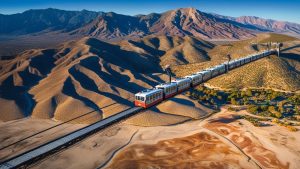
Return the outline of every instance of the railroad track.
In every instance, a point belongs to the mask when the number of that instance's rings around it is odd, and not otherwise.
[[[25,152],[21,154],[7,160],[0,164],[0,169],[7,169],[20,168],[25,167],[43,158],[60,150],[68,147],[72,145],[90,135],[125,118],[127,118],[143,110],[143,108],[139,107],[133,107],[109,117],[98,122],[92,124],[76,131],[70,133],[62,137],[53,140],[39,146],[31,150]]]

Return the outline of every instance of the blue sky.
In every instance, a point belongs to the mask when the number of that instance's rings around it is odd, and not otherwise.
[[[262,17],[264,18],[288,21],[300,23],[300,0],[0,0],[0,13],[7,14],[22,12],[29,9],[55,8],[69,10],[80,10],[85,9],[95,11],[102,11],[106,12],[111,11],[118,13],[131,15],[142,14],[147,14],[153,12],[160,13],[171,9],[187,7],[193,7],[205,12],[210,12],[230,16],[245,16],[245,15]]]

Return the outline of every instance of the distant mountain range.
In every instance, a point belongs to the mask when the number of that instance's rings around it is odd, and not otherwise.
[[[160,14],[154,13],[146,15],[129,16],[110,12],[96,12],[84,10],[80,11],[68,11],[49,8],[50,9],[33,10],[29,10],[22,13],[7,15],[0,14],[0,35],[5,36],[31,35],[40,36],[47,34],[63,34],[66,36],[89,36],[105,40],[122,39],[142,37],[149,35],[159,35],[182,36],[188,35],[204,39],[243,39],[252,37],[261,32],[271,32],[292,34],[296,35],[300,35],[300,24],[272,20],[249,16],[245,16],[236,18],[213,14],[205,13],[193,8],[182,8],[168,11]]]

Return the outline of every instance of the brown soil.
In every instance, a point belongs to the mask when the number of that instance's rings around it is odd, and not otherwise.
[[[106,168],[111,168],[115,169],[120,168],[124,169],[141,168],[184,168],[233,168],[246,167],[244,166],[240,166],[239,159],[241,154],[237,152],[216,137],[209,134],[205,132],[201,132],[187,137],[177,138],[169,140],[162,140],[155,144],[151,145],[145,145],[141,144],[137,145],[133,145],[120,152],[112,161],[110,165]]]
[[[231,140],[247,154],[253,158],[259,163],[261,167],[266,168],[278,168],[285,169],[289,168],[289,163],[283,164],[285,163],[280,162],[273,151],[266,149],[259,141],[252,137],[247,133],[242,132],[239,127],[233,125],[227,124],[237,120],[235,116],[231,115],[232,116],[221,116],[216,119],[208,121],[209,122],[203,126],[219,134],[225,136]]]

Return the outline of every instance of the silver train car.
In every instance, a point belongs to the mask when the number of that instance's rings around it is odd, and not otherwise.
[[[194,87],[209,80],[210,79],[225,73],[231,70],[241,66],[257,60],[264,57],[276,52],[276,51],[277,50],[273,49],[272,50],[268,50],[250,55],[245,57],[232,60],[228,62],[225,62],[221,64],[198,72],[191,75],[186,76],[183,78],[176,79],[174,80],[170,83],[166,83],[157,85],[156,88],[150,89],[147,90],[152,90],[163,89],[162,96],[158,96],[159,98],[163,98],[161,101],[177,94],[189,89],[189,88]],[[171,85],[173,88],[169,90],[169,88]],[[146,108],[148,107],[142,106],[140,106]],[[150,103],[152,107],[152,105],[154,104]]]

